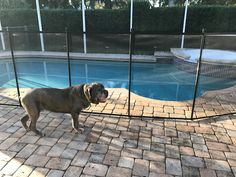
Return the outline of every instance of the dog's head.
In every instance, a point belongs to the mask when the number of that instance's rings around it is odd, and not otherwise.
[[[104,87],[102,84],[98,83],[93,83],[89,85],[89,90],[91,102],[95,104],[104,103],[105,103],[108,96],[108,92]]]

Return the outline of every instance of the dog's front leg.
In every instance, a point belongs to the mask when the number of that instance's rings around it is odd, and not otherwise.
[[[78,119],[80,111],[79,114],[77,111],[76,113],[74,112],[71,113],[72,119],[72,125],[73,131],[74,129],[76,133],[81,133],[82,131],[83,130],[79,129],[79,124]]]

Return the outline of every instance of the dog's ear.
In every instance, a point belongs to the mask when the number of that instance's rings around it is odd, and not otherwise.
[[[98,83],[91,83],[92,84],[89,84],[88,88],[91,95],[93,87]]]
[[[90,84],[89,87],[91,88],[96,85],[98,85],[98,83],[94,82]]]

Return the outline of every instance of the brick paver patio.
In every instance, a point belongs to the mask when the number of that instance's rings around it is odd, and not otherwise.
[[[26,133],[19,120],[24,114],[24,110],[19,107],[0,106],[0,176],[37,177],[63,177],[93,176],[120,177],[138,176],[157,177],[192,176],[211,177],[231,177],[236,176],[236,115],[218,116],[209,119],[190,121],[191,120],[168,119],[146,119],[134,118],[130,119],[122,116],[101,116],[89,114],[85,114],[80,115],[80,125],[85,127],[83,133],[77,134],[71,132],[71,124],[70,115],[43,111],[38,122],[38,126],[47,136],[41,138],[30,132]]]
[[[179,118],[188,119],[191,117],[191,113],[193,101],[192,100],[182,101],[168,101],[158,100],[147,98],[131,93],[131,110],[130,112],[132,116],[162,117],[167,118]],[[236,113],[236,86],[234,86],[229,88],[220,90],[212,91],[205,92],[203,96],[197,98],[193,116],[193,118],[203,118],[211,116],[221,115],[233,113]],[[109,92],[109,97],[108,102],[97,105],[93,105],[85,111],[90,112],[106,113],[110,114],[123,115],[128,115],[128,90],[119,88],[111,89],[110,87]],[[9,88],[5,89],[0,89],[0,103],[18,104],[17,91],[15,88]],[[22,95],[29,89],[20,89]]]

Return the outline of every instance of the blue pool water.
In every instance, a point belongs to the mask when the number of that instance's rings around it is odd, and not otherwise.
[[[188,100],[193,98],[195,75],[182,71],[177,69],[174,64],[164,64],[142,63],[133,63],[132,68],[132,92],[145,97],[163,100]],[[55,87],[60,88],[68,87],[68,68],[66,60],[44,59],[39,59],[33,58],[31,59],[17,59],[16,64],[19,80],[19,84],[21,88]],[[71,67],[72,85],[83,83],[99,82],[102,83],[108,88],[128,88],[128,62],[109,62],[97,61],[71,60]],[[226,88],[236,84],[236,80],[231,80],[208,77],[201,76],[198,92],[198,96],[202,95],[205,91]],[[16,87],[13,70],[12,63],[10,60],[2,60],[0,63],[0,87],[7,88],[12,87]]]

